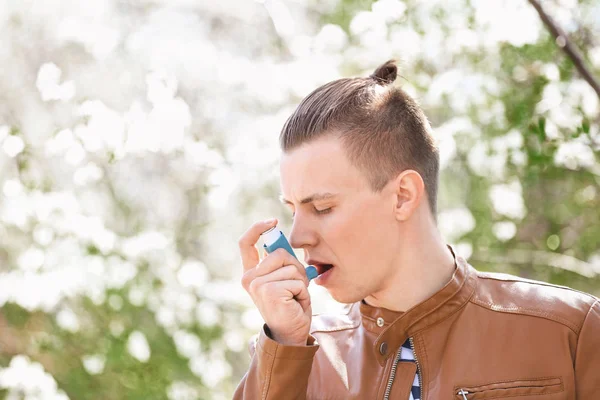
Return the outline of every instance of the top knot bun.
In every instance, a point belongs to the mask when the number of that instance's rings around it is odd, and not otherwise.
[[[397,68],[395,60],[390,60],[385,63],[377,68],[369,77],[375,80],[378,84],[383,85],[388,85],[394,82],[397,76]]]

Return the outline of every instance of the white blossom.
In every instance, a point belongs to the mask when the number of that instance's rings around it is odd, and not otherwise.
[[[104,369],[106,361],[106,357],[102,355],[87,355],[82,357],[82,360],[84,367],[89,374],[96,375],[102,373]]]
[[[519,181],[515,180],[507,184],[500,184],[492,186],[489,193],[490,199],[495,210],[500,214],[518,220],[523,218],[526,214],[526,210],[522,195],[522,187]]]
[[[150,357],[151,353],[150,347],[147,340],[145,335],[139,331],[133,331],[129,336],[127,343],[127,349],[130,355],[137,359],[139,361],[144,363],[148,361]]]

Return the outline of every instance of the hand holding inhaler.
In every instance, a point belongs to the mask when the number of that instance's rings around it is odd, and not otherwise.
[[[264,242],[263,246],[266,252],[270,253],[280,248],[284,249],[293,256],[295,257],[295,253],[294,253],[292,248],[284,234],[275,226],[270,229],[262,234]],[[307,277],[309,281],[317,277],[318,273],[315,266],[309,265],[305,270]]]
[[[246,231],[239,241],[240,250],[244,271],[242,279],[242,286],[250,295],[270,331],[271,337],[276,341],[285,345],[305,346],[307,343],[312,315],[310,296],[307,288],[310,280],[307,274],[316,275],[316,270],[306,270],[294,255],[289,244],[281,232],[276,229],[276,219],[256,223]],[[270,230],[278,235],[266,234],[265,249],[269,253],[261,261],[256,244],[263,234]]]

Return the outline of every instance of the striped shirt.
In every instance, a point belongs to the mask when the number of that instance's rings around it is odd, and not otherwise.
[[[408,338],[402,346],[401,349],[400,361],[410,361],[415,362],[414,351],[411,346],[410,340]],[[418,369],[413,382],[413,383],[410,395],[408,400],[421,400],[421,389],[419,384]]]

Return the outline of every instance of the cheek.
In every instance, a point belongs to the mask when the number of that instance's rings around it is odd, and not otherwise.
[[[340,213],[327,221],[325,225],[326,236],[330,245],[340,259],[354,263],[358,262],[361,263],[373,256],[382,233],[379,225],[382,218],[381,211],[370,205],[355,205],[345,213]]]

